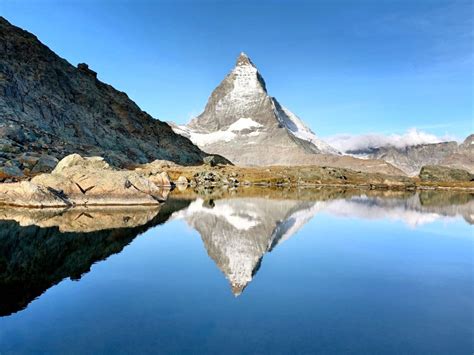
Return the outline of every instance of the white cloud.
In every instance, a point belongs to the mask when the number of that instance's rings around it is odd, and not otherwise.
[[[360,150],[370,148],[375,148],[389,146],[400,148],[421,144],[433,143],[437,143],[445,141],[454,140],[452,136],[444,136],[440,137],[426,132],[421,131],[415,128],[411,128],[402,135],[396,134],[387,135],[379,133],[371,133],[360,135],[340,134],[325,138],[326,142],[342,152],[346,152],[350,150]]]

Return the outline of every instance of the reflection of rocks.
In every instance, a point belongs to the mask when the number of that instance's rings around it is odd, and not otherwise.
[[[173,212],[186,207],[190,202],[172,200],[158,208],[154,208],[147,211],[138,209],[116,210],[107,209],[101,211],[93,209],[71,210],[58,214],[57,210],[50,212],[46,210],[35,210],[28,214],[26,210],[16,210],[0,211],[1,219],[16,219],[0,221],[0,300],[0,316],[11,314],[25,308],[30,302],[52,286],[67,278],[78,279],[90,270],[91,265],[119,252],[137,236],[151,227],[165,222]],[[89,221],[91,216],[95,221]],[[27,226],[21,227],[19,223]]]
[[[209,255],[216,263],[229,280],[234,294],[239,295],[251,280],[258,269],[265,253],[272,250],[276,245],[289,238],[307,222],[316,212],[315,203],[310,201],[284,200],[270,200],[262,198],[237,198],[233,199],[204,201],[200,199],[193,202],[187,210],[180,211],[172,217],[177,218],[183,218],[194,228],[199,232]]]
[[[366,219],[384,219],[399,220],[413,227],[443,219],[451,218],[462,216],[468,223],[473,224],[474,208],[474,195],[467,193],[458,193],[425,191],[404,199],[396,198],[390,198],[359,196],[343,200],[326,201],[323,211],[339,216],[356,217]]]
[[[22,227],[34,225],[44,228],[53,227],[58,227],[60,232],[90,232],[108,229],[127,228],[131,228],[146,224],[158,214],[160,207],[155,207],[130,206],[126,207],[118,207],[100,208],[96,207],[88,208],[56,209],[58,208],[48,209],[3,208],[0,208],[0,220],[14,220]]]

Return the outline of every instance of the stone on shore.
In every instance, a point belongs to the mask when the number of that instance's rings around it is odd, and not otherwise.
[[[169,189],[162,188],[170,185],[169,178],[166,173],[159,173],[151,177],[141,172],[135,171],[120,171],[112,169],[101,157],[84,158],[77,154],[73,154],[61,160],[51,174],[43,174],[36,176],[29,182],[24,182],[16,184],[6,184],[0,185],[0,204],[37,207],[79,205],[132,205],[155,204],[166,200]]]
[[[184,176],[179,176],[177,180],[176,179],[176,184],[179,185],[188,185],[189,183],[188,179]]]

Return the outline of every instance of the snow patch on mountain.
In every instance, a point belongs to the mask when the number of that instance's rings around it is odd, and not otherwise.
[[[241,118],[229,126],[228,130],[233,131],[241,131],[247,129],[257,128],[263,126],[261,124],[255,121],[250,118]]]
[[[236,138],[239,134],[245,136],[253,137],[258,136],[260,132],[256,129],[263,127],[262,125],[250,118],[241,118],[232,124],[227,129],[208,133],[202,133],[195,131],[184,125],[179,126],[173,125],[171,126],[174,132],[182,135],[190,139],[195,144],[199,146],[204,146],[218,142],[229,142]],[[241,134],[240,132],[242,131],[251,131]]]
[[[317,201],[311,206],[305,209],[299,210],[294,213],[285,220],[280,223],[275,230],[273,235],[271,239],[272,243],[276,240],[276,244],[272,246],[272,248],[280,244],[289,239],[294,235],[306,224],[324,207],[325,203]]]
[[[235,228],[238,230],[248,230],[253,228],[261,223],[256,213],[249,211],[244,214],[234,210],[231,205],[225,204],[220,205],[219,208],[208,208],[204,206],[204,199],[197,199],[191,203],[187,209],[182,211],[177,212],[172,215],[171,219],[183,219],[199,214],[204,214],[211,215],[222,218]]]
[[[318,138],[310,128],[306,126],[302,120],[288,109],[284,106],[280,106],[282,110],[279,110],[277,105],[275,105],[275,100],[273,99],[274,110],[278,120],[291,134],[298,138],[309,142],[317,147],[322,153],[333,154],[339,154],[339,152],[331,146],[322,140]]]

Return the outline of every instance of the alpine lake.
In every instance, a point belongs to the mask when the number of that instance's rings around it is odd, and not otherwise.
[[[160,206],[52,209],[1,208],[0,214],[0,354],[46,353],[51,354],[86,353],[95,354],[114,353],[309,354],[472,354],[474,347],[474,194],[469,192],[439,191],[408,192],[303,188],[299,189],[240,188],[232,190],[218,188],[206,191],[174,190]]]

